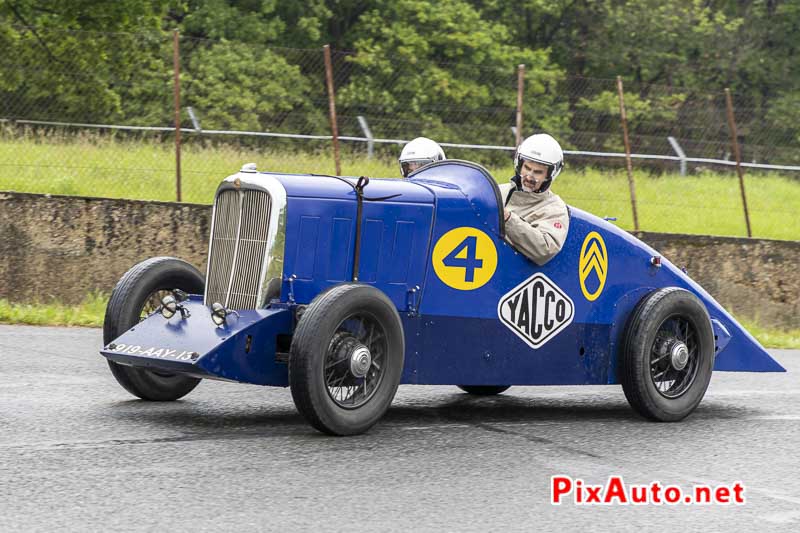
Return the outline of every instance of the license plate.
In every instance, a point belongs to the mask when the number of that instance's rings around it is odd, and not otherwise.
[[[152,347],[137,345],[115,344],[110,344],[107,349],[114,353],[131,355],[161,359],[166,359],[178,361],[193,361],[197,359],[199,355],[197,352],[192,351]]]

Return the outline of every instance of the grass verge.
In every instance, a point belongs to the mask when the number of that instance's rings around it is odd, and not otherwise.
[[[743,320],[739,322],[764,346],[770,348],[793,349],[800,349],[800,329],[787,330],[789,331],[775,329],[765,328],[751,321]]]
[[[71,326],[102,327],[108,295],[100,293],[94,293],[87,296],[80,304],[72,306],[56,302],[48,303],[26,304],[11,303],[4,299],[0,299],[0,324],[22,324],[46,326]],[[778,329],[763,327],[751,321],[741,320],[742,325],[766,348],[800,349],[800,329],[786,331]]]
[[[68,195],[172,201],[176,198],[174,147],[170,143],[146,136],[139,138],[92,135],[47,134],[28,131],[20,135],[0,134],[0,190]],[[746,236],[746,228],[738,179],[734,172],[696,172],[687,177],[674,174],[652,174],[633,166],[639,227],[644,231],[713,235]],[[327,143],[316,143],[306,152],[296,144],[272,142],[266,145],[256,146],[202,142],[187,142],[182,149],[182,200],[188,202],[210,204],[220,179],[237,172],[243,163],[256,162],[260,170],[284,173],[334,173],[334,166]],[[745,178],[750,221],[754,237],[800,241],[800,220],[793,206],[800,205],[800,181],[796,177],[748,172]],[[600,216],[616,217],[616,224],[627,230],[634,229],[632,204],[626,173],[622,170],[574,169],[567,157],[565,169],[552,188],[569,204]],[[342,152],[342,173],[349,176],[398,177],[400,168],[389,150],[380,157],[368,159],[359,147],[348,146]],[[505,164],[490,164],[488,169],[498,181],[505,182],[512,173],[510,153]],[[479,151],[467,151],[460,157],[486,157]]]
[[[22,324],[46,326],[71,326],[102,327],[106,305],[109,296],[101,293],[94,293],[85,297],[79,305],[67,305],[59,302],[24,304],[10,302],[4,299],[0,299],[0,323],[7,324]]]

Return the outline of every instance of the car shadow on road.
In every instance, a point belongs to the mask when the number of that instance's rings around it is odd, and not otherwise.
[[[628,419],[636,417],[625,402],[607,398],[594,400],[584,397],[578,399],[537,397],[533,396],[517,397],[507,394],[490,397],[476,397],[465,394],[455,393],[438,401],[424,402],[405,402],[393,405],[384,419],[393,423],[414,423],[438,421],[467,423],[476,422],[525,422],[555,420],[590,420]]]
[[[291,403],[279,405],[263,406],[251,403],[233,406],[229,403],[217,405],[208,401],[194,401],[190,398],[172,402],[156,403],[133,399],[114,403],[112,416],[128,423],[137,423],[160,426],[189,433],[214,433],[228,436],[241,432],[259,431],[268,428],[280,428],[289,429],[308,425]]]
[[[634,412],[622,395],[546,396],[505,394],[489,397],[479,397],[456,392],[450,394],[416,395],[397,398],[380,423],[403,427],[468,425],[483,427],[494,424],[605,422],[614,421],[624,424],[647,424],[651,423]],[[126,422],[161,426],[186,433],[188,439],[235,439],[314,432],[290,402],[284,402],[279,405],[260,405],[251,403],[236,406],[228,402],[220,406],[208,401],[196,402],[189,400],[157,404],[135,400],[114,403],[113,416]],[[735,420],[765,414],[760,410],[741,406],[718,400],[714,401],[706,399],[685,422],[691,423],[702,421],[729,419]]]

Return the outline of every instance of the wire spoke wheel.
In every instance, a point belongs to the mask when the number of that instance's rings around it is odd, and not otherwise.
[[[379,386],[385,372],[385,360],[387,349],[385,332],[379,322],[372,316],[360,313],[347,318],[338,327],[328,347],[324,368],[324,379],[330,397],[339,406],[350,409],[357,408],[369,401]]]
[[[160,308],[162,298],[167,295],[172,294],[171,290],[160,289],[152,292],[146,299],[139,314],[139,322],[143,321]],[[151,369],[146,371],[157,377],[162,385],[163,386],[169,386],[170,382],[169,381],[171,378],[174,382],[177,375],[161,370]]]
[[[161,305],[161,301],[163,297],[172,293],[172,291],[163,289],[154,291],[147,297],[139,314],[139,321],[141,322],[154,312],[159,309]]]
[[[675,316],[666,320],[661,324],[651,349],[650,376],[657,391],[666,398],[677,398],[686,392],[691,386],[697,374],[698,368],[698,347],[696,331],[687,319]]]
[[[349,435],[362,433],[377,422],[391,404],[401,377],[405,351],[402,324],[394,304],[380,291],[371,286],[349,283],[336,286],[316,297],[304,311],[293,336],[289,364],[289,381],[293,399],[298,409],[317,430],[334,435]]]
[[[645,418],[658,421],[678,421],[689,415],[701,401],[707,389],[713,369],[715,348],[713,328],[705,305],[691,292],[675,287],[669,287],[657,290],[644,297],[629,318],[622,347],[620,371],[620,381],[630,405]]]

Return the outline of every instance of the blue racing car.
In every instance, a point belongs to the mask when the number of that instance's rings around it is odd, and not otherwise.
[[[182,260],[165,256],[142,261],[125,274],[114,289],[106,311],[103,353],[117,381],[132,394],[145,400],[170,401],[186,395],[204,378],[289,387],[296,407],[314,428],[332,435],[364,433],[385,414],[400,384],[452,384],[475,396],[499,394],[513,385],[621,384],[632,407],[649,420],[678,421],[690,414],[703,398],[713,371],[783,371],[782,367],[700,286],[650,247],[615,226],[579,209],[570,208],[569,235],[560,253],[544,266],[536,266],[504,239],[503,204],[497,183],[481,165],[450,159],[427,166],[403,180],[263,173],[248,165],[222,182],[215,197],[206,274]]]

